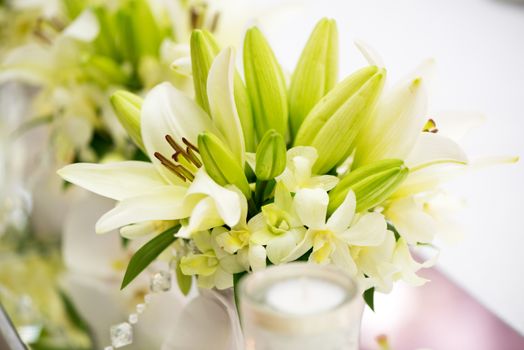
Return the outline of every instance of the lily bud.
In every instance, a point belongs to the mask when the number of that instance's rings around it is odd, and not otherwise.
[[[149,56],[158,57],[163,36],[155,18],[150,5],[148,1],[144,0],[132,0],[129,4],[133,18],[133,27],[132,29],[135,42],[137,49],[138,57]]]
[[[145,148],[142,140],[140,115],[143,99],[135,94],[122,90],[116,92],[111,96],[110,100],[116,115],[121,124],[138,147],[145,152]]]
[[[289,95],[289,114],[292,135],[296,135],[300,126],[307,115],[314,106],[325,94],[331,90],[336,83],[338,75],[338,33],[335,20],[324,18],[316,25],[303,51],[291,80]]]
[[[133,32],[133,22],[132,9],[129,2],[122,5],[117,11],[115,15],[114,31],[116,39],[119,44],[119,49],[125,62],[130,62],[133,66],[137,66],[138,60],[137,44],[135,41],[135,36]]]
[[[286,164],[286,145],[283,137],[274,130],[268,130],[257,147],[256,158],[256,167],[255,171],[256,175],[259,180],[270,180],[278,176],[285,170]]]
[[[95,55],[90,55],[83,58],[83,64],[85,69],[91,77],[99,83],[103,85],[108,85],[112,84],[121,85],[125,85],[128,80],[128,75],[122,70],[121,66],[111,59],[107,57],[103,56]]]
[[[219,46],[211,34],[204,30],[193,30],[190,41],[191,51],[191,60],[196,102],[209,114],[210,112],[207,91],[207,79],[209,71],[214,59],[219,52]]]
[[[251,191],[243,169],[232,153],[222,141],[215,135],[209,132],[203,132],[198,137],[198,146],[201,158],[207,173],[217,183],[222,186],[229,184],[235,185],[248,199],[251,197]]]
[[[260,140],[268,130],[274,129],[285,138],[287,137],[288,117],[288,111],[285,80],[280,66],[272,50],[263,35],[258,28],[254,27],[247,31],[244,43],[244,63],[245,77],[247,89],[252,105],[256,132]]]
[[[313,146],[317,149],[319,157],[312,170],[316,173],[325,173],[344,161],[351,153],[354,147],[354,142],[361,128],[366,124],[368,117],[376,102],[384,84],[385,76],[385,70],[374,66],[370,66],[362,69],[353,74],[335,86],[325,97],[320,100],[306,118],[300,128],[295,141],[295,145]]]
[[[210,115],[210,111],[207,88],[207,80],[210,69],[215,58],[221,50],[213,35],[208,30],[194,30],[191,36],[190,44],[191,46],[191,62],[196,102]],[[245,143],[246,151],[251,152],[255,151],[255,142],[253,120],[249,98],[247,90],[237,70],[235,68],[234,77],[234,98],[241,125]]]
[[[409,171],[402,160],[394,159],[386,159],[371,164],[365,165],[355,170],[344,176],[334,189],[329,194],[330,200],[328,210],[331,214],[343,202],[349,190],[352,190],[355,194],[357,202],[356,212],[360,212],[365,211],[378,205],[388,198],[394,192],[407,176]]]
[[[98,20],[99,27],[99,31],[98,35],[94,41],[94,44],[97,52],[101,55],[109,57],[113,59],[118,58],[119,54],[114,38],[112,34],[112,29],[111,16],[108,12],[107,8],[101,5],[97,5],[92,8],[93,12]]]

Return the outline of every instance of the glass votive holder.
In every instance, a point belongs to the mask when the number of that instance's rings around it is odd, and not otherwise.
[[[358,350],[360,329],[363,307],[363,301],[357,283],[345,272],[333,266],[323,266],[307,263],[292,263],[278,266],[274,266],[247,276],[241,281],[239,294],[240,314],[246,350]]]

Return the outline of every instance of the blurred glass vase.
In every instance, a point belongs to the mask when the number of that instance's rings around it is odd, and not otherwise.
[[[250,350],[358,350],[360,328],[364,303],[359,289],[356,283],[347,273],[333,266],[323,266],[304,263],[295,263],[273,267],[250,275],[240,283],[240,313],[245,341],[245,349]]]

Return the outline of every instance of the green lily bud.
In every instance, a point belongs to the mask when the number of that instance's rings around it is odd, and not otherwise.
[[[325,173],[345,160],[351,153],[354,147],[354,142],[361,128],[366,124],[368,117],[376,102],[384,84],[385,76],[385,70],[374,66],[370,66],[359,70],[335,86],[325,97],[320,100],[306,118],[300,128],[295,141],[295,145],[313,146],[317,149],[319,157],[312,170],[316,173]]]
[[[209,115],[210,113],[207,89],[207,80],[209,71],[214,60],[220,51],[220,48],[213,35],[208,30],[193,30],[190,41],[191,51],[191,58],[192,70],[196,101]],[[251,152],[255,151],[255,142],[253,120],[250,101],[246,88],[237,70],[235,68],[234,79],[234,99],[242,128],[246,149],[246,151]]]
[[[256,167],[255,172],[258,180],[270,180],[281,174],[284,170],[286,166],[286,145],[284,139],[281,134],[280,134],[274,130],[268,130],[257,147],[256,158]]]
[[[232,153],[222,141],[215,135],[209,132],[203,132],[198,137],[198,148],[205,168],[209,176],[220,185],[224,186],[228,184],[233,184],[245,195],[248,200],[251,196],[251,191],[243,169]]]
[[[291,80],[289,95],[289,115],[292,135],[296,135],[300,126],[307,115],[319,100],[331,90],[336,83],[338,75],[338,33],[335,21],[324,17],[316,26],[303,50],[298,63]]]
[[[349,190],[353,190],[355,194],[357,202],[356,212],[361,212],[377,206],[389,197],[407,177],[409,170],[404,164],[403,160],[393,159],[387,159],[365,165],[355,170],[344,176],[334,189],[329,194],[330,200],[328,210],[331,214],[343,202]]]
[[[141,124],[140,119],[141,107],[143,102],[142,98],[132,93],[121,90],[112,94],[110,101],[117,117],[123,127],[134,142],[141,150],[145,152],[145,148],[142,140],[141,131]]]
[[[150,6],[149,2],[144,0],[131,0],[129,4],[132,14],[133,26],[132,30],[136,45],[138,57],[149,56],[157,57],[159,55],[159,51],[162,40],[161,32]]]
[[[119,45],[119,49],[121,53],[123,60],[132,64],[133,68],[138,64],[138,54],[137,44],[134,39],[132,10],[129,3],[124,3],[117,11],[115,15],[115,26],[114,30],[116,39]]]
[[[196,101],[209,115],[210,111],[207,93],[207,79],[209,71],[214,59],[220,50],[219,46],[212,35],[205,30],[193,30],[190,41],[192,70]]]
[[[263,35],[258,28],[254,27],[247,31],[244,43],[244,65],[246,85],[251,102],[253,111],[256,131],[260,140],[268,130],[274,129],[285,138],[287,137],[288,117],[288,110],[286,92],[286,83],[280,66],[272,50]]]
[[[96,45],[97,51],[100,55],[107,56],[114,59],[118,59],[120,54],[116,46],[112,30],[111,15],[108,11],[108,9],[102,5],[98,5],[93,7],[93,12],[98,20],[99,26],[99,32],[94,42],[95,47]]]
[[[120,65],[108,57],[96,55],[91,55],[83,58],[83,63],[85,70],[90,76],[92,78],[100,84],[105,85],[123,85],[128,81],[128,76],[123,70]]]

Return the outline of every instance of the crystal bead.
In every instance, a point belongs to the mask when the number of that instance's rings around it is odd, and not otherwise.
[[[146,305],[142,303],[136,305],[136,310],[138,314],[142,314],[145,310]]]
[[[152,295],[148,293],[149,294],[145,294],[144,296],[144,300],[145,304],[150,304],[152,300]]]
[[[128,320],[130,324],[136,324],[138,321],[138,314],[134,313],[131,313],[129,316]]]
[[[167,271],[159,271],[153,275],[151,279],[150,288],[152,292],[165,292],[170,290],[171,288],[171,273]]]
[[[131,344],[133,340],[133,332],[131,324],[124,322],[119,324],[111,326],[110,331],[111,341],[113,348],[120,348],[127,345]]]

